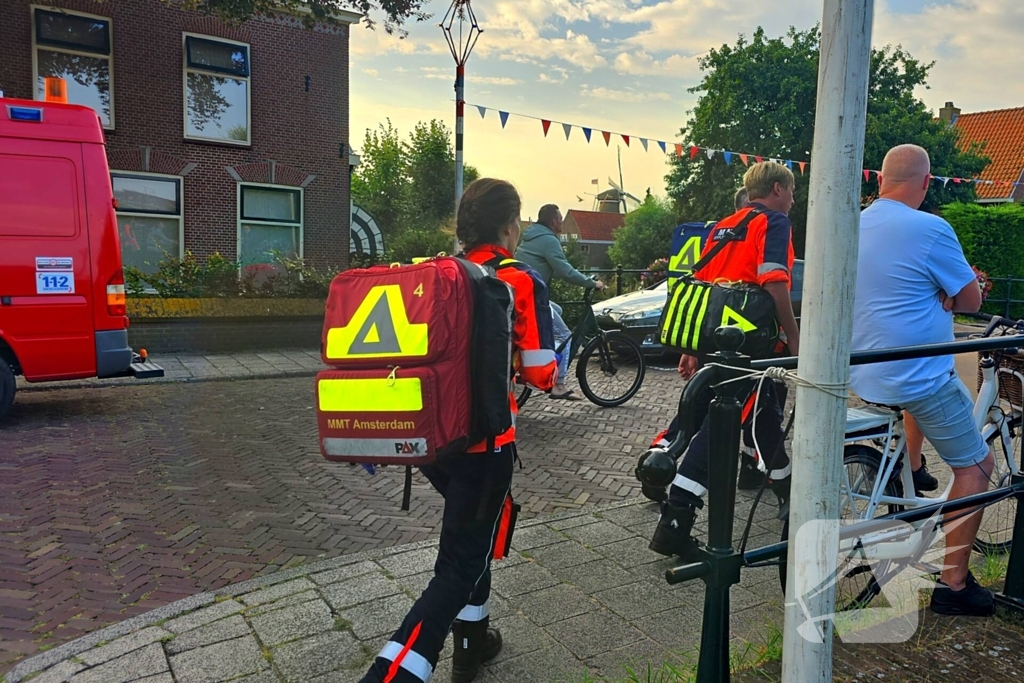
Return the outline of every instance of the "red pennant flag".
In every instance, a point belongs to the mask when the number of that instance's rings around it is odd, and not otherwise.
[[[748,155],[746,154],[741,153],[739,156],[744,166],[748,166],[749,162]]]
[[[545,137],[547,136],[551,122],[548,120],[543,120],[541,121]]]
[[[798,162],[802,177],[804,175],[805,175],[806,162]]]
[[[863,173],[865,181],[865,182],[869,182],[870,180],[870,171],[868,170],[864,170]]]
[[[691,160],[695,159],[699,152],[699,147],[695,146],[694,146],[690,148],[690,158]]]
[[[762,163],[763,161],[763,157],[759,156],[755,156],[755,159],[757,163]]]
[[[624,141],[628,148],[630,144],[630,138],[629,136],[620,134],[621,137]]]
[[[610,140],[611,134],[610,132],[602,131],[602,134],[606,142],[606,146],[610,145]]]
[[[953,178],[954,183],[959,184],[961,183],[961,179],[959,178]]]
[[[682,152],[683,146],[680,144],[675,144],[675,150],[678,158],[682,156]]]

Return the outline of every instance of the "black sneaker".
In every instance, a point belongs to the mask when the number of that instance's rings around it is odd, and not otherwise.
[[[965,589],[954,591],[941,582],[937,583],[932,595],[930,606],[931,611],[941,615],[990,616],[995,613],[995,606],[992,592],[978,583],[972,574],[968,573]]]
[[[924,492],[931,492],[937,490],[939,484],[937,479],[928,472],[925,458],[922,454],[922,465],[920,469],[911,472],[916,495],[919,496]]]
[[[770,485],[771,489],[776,496],[778,501],[779,509],[777,516],[778,521],[784,520],[789,516],[790,506],[790,497],[791,477],[787,476],[785,479],[777,480],[771,480]]]

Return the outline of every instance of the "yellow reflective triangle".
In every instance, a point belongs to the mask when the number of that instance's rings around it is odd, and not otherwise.
[[[382,285],[371,288],[353,315],[348,325],[328,329],[326,355],[328,359],[337,359],[407,357],[422,357],[428,354],[428,324],[409,322],[400,285]]]
[[[743,332],[750,332],[757,329],[755,325],[743,317],[734,310],[728,306],[723,306],[723,312],[721,324],[723,326],[737,325]]]

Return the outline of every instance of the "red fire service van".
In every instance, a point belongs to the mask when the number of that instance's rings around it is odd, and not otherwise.
[[[128,343],[125,289],[115,207],[101,126],[95,111],[86,107],[58,103],[4,99],[0,94],[0,418],[8,411],[14,399],[16,374],[31,382],[127,376],[143,377],[162,376],[164,370],[133,353]]]

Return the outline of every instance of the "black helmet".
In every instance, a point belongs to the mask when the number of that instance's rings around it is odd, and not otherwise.
[[[666,449],[660,448],[653,448],[640,455],[635,472],[637,479],[647,486],[655,488],[664,488],[670,485],[676,476],[676,463]]]

